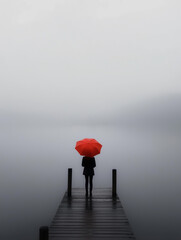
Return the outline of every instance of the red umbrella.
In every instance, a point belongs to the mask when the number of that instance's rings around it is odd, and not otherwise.
[[[76,144],[75,148],[79,153],[79,154],[83,156],[92,157],[100,153],[102,146],[98,141],[92,138],[86,138],[76,142]]]

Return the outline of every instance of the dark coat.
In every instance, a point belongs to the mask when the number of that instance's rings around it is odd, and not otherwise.
[[[83,174],[84,175],[88,175],[88,176],[92,175],[90,176],[94,175],[94,169],[92,168],[96,167],[95,157],[94,159],[94,157],[90,158],[92,157],[85,157],[87,156],[83,157],[82,162],[82,166],[84,167]]]

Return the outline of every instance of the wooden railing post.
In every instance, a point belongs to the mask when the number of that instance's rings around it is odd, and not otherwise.
[[[117,170],[116,169],[112,169],[112,197],[116,197],[117,193]]]
[[[39,229],[39,240],[48,240],[49,238],[49,227],[47,226],[41,226]]]
[[[72,168],[69,168],[68,171],[68,190],[67,188],[68,197],[71,197],[72,187]]]

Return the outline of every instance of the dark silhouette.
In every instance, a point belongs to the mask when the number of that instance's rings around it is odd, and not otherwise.
[[[83,175],[85,175],[85,182],[86,198],[88,195],[88,181],[90,184],[90,196],[92,196],[93,183],[94,169],[96,166],[95,158],[93,157],[85,157],[87,156],[83,157],[82,162],[82,163],[83,168],[84,166]]]

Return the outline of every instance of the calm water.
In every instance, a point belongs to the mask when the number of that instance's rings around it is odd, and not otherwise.
[[[5,240],[37,240],[39,226],[44,225],[49,225],[51,220],[66,189],[67,177],[67,168],[73,167],[73,187],[84,187],[84,179],[82,175],[81,158],[74,148],[76,141],[86,137],[92,137],[101,142],[103,146],[101,154],[96,157],[97,166],[95,170],[94,187],[111,187],[111,172],[112,168],[117,168],[118,172],[118,192],[134,232],[138,240],[173,240],[181,239],[180,227],[181,219],[181,190],[180,186],[181,178],[181,151],[180,144],[181,136],[180,132],[154,131],[141,131],[137,129],[127,129],[119,127],[103,126],[80,126],[51,127],[35,126],[24,127],[20,126],[12,127],[5,127],[1,129],[0,142],[1,149],[0,154],[0,183],[1,187],[0,208],[1,213],[0,220],[1,227],[0,234],[0,239]]]

